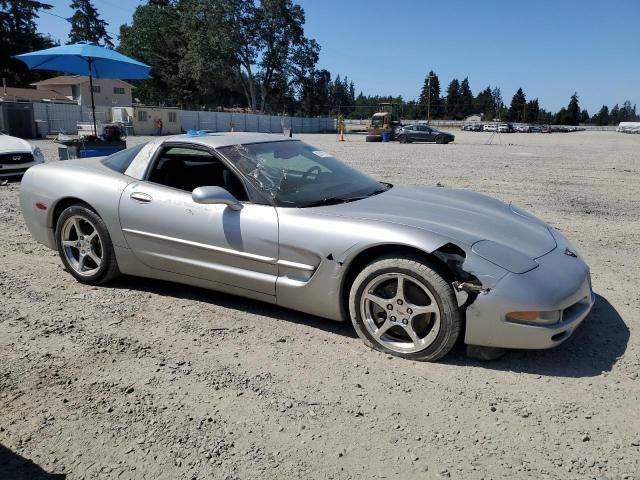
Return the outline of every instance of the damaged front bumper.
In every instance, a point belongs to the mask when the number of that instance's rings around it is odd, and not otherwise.
[[[588,315],[594,303],[595,297],[592,291],[589,268],[580,258],[572,254],[573,247],[560,235],[556,231],[557,247],[551,252],[536,259],[538,267],[523,274],[508,273],[491,290],[480,293],[466,308],[466,320],[465,343],[473,345],[504,348],[531,349],[542,349],[554,347],[565,341]],[[542,324],[508,321],[507,313],[520,311],[560,312],[558,321],[551,324]]]

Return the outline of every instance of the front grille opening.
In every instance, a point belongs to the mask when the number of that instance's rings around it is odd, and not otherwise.
[[[589,299],[586,297],[577,302],[563,310],[562,315],[562,321],[570,321],[577,318],[587,310],[589,306]]]
[[[559,341],[566,337],[568,333],[568,331],[563,331],[552,336],[551,339],[553,341]]]
[[[28,163],[33,162],[33,155],[30,153],[8,153],[6,154],[0,154],[0,164],[5,165],[12,165]]]

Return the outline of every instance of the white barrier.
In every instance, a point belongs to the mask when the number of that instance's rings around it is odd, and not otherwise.
[[[264,115],[241,113],[178,110],[178,120],[182,131],[195,130],[209,130],[219,132],[231,131],[232,126],[235,131],[259,132],[270,133],[282,133],[284,128],[292,128],[294,133],[315,133],[336,131],[336,122],[334,118],[317,118]],[[49,134],[56,134],[60,132],[71,134],[76,132],[78,122],[90,122],[92,118],[90,107],[67,104],[39,103],[33,103],[34,109],[34,121],[47,123],[44,129]],[[111,107],[96,107],[96,123],[106,123],[112,120]]]

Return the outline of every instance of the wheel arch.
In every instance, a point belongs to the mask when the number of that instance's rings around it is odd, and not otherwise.
[[[87,202],[77,197],[72,196],[68,196],[57,200],[54,206],[51,210],[49,221],[49,227],[55,229],[59,218],[63,211],[67,208],[73,205],[81,205],[87,207],[99,215],[93,207]]]
[[[369,246],[360,251],[349,260],[344,273],[340,290],[340,305],[343,318],[349,320],[349,294],[354,281],[358,274],[369,264],[379,258],[393,253],[400,255],[407,254],[419,257],[442,274],[449,283],[459,279],[461,273],[445,260],[450,255],[460,255],[463,259],[467,256],[462,248],[450,242],[445,242],[430,252],[412,245],[397,243],[388,243]]]

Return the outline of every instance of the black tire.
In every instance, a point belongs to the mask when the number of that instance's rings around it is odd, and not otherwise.
[[[408,139],[406,135],[400,135],[398,138],[399,143],[404,144],[408,143]]]
[[[107,227],[98,214],[85,204],[76,204],[65,209],[59,217],[56,226],[55,238],[59,255],[66,268],[79,282],[92,285],[98,285],[108,282],[119,275],[119,271],[112,242]],[[73,265],[69,257],[75,256],[73,250],[76,250],[79,257],[81,251],[79,247],[64,247],[63,231],[74,218],[79,220],[85,231],[94,226],[98,244],[95,239],[82,248],[88,248],[94,253],[94,247],[99,245],[99,256],[101,261],[99,265],[95,262],[91,266],[96,268],[89,269],[85,274],[81,274],[78,269],[78,265]],[[79,244],[82,237],[72,231],[72,235]],[[87,239],[92,235],[87,235]]]
[[[366,142],[381,142],[382,140],[382,139],[381,135],[367,135],[365,139]]]
[[[445,142],[444,137],[439,135],[438,137],[437,135],[435,140],[437,144],[444,144]]]
[[[458,306],[455,294],[450,284],[438,268],[428,264],[424,259],[414,255],[391,254],[375,260],[361,271],[352,284],[349,299],[349,308],[351,320],[358,335],[367,346],[385,353],[408,359],[422,361],[435,361],[441,359],[453,348],[462,330],[463,316]],[[362,297],[366,294],[365,289],[379,278],[390,275],[401,275],[411,282],[416,281],[426,287],[435,301],[439,310],[439,329],[433,340],[421,350],[412,352],[402,352],[388,347],[388,345],[376,338],[365,323],[362,313]],[[407,301],[405,308],[412,305]],[[393,327],[387,331],[401,326],[396,322],[397,327]],[[390,302],[395,300],[391,297]],[[388,321],[382,320],[383,324]]]

